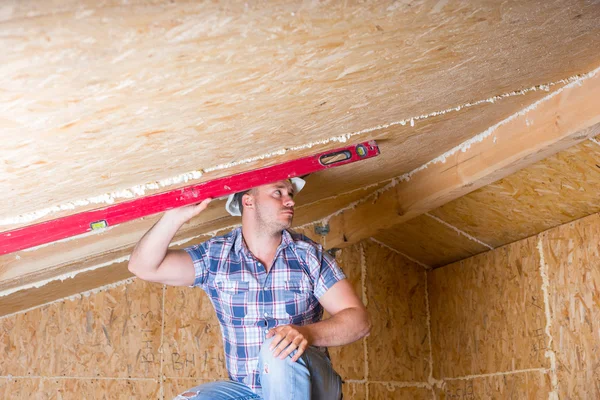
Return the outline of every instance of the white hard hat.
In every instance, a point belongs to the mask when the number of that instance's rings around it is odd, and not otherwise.
[[[240,211],[238,202],[233,202],[235,194],[236,193],[229,195],[225,207],[229,214],[233,216],[242,216]],[[306,183],[304,179],[298,177],[294,177],[289,179],[289,180],[292,185],[295,194],[299,193],[302,190]]]

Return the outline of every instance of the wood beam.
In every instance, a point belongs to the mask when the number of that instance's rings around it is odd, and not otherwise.
[[[410,173],[395,179],[387,186],[376,194],[365,198],[357,204],[335,214],[328,219],[330,232],[326,237],[326,248],[343,247],[374,235],[397,224],[404,222],[505,177],[538,161],[600,133],[600,68],[581,79],[567,85],[530,106],[495,125],[468,141]]]

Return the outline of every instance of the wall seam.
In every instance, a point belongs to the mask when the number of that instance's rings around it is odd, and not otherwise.
[[[426,270],[430,270],[433,268],[432,267],[417,260],[409,256],[390,246],[371,237],[370,240],[375,243],[392,251],[398,254],[412,262],[417,264],[421,266]]]
[[[533,372],[538,372],[547,373],[551,370],[544,368],[530,368],[532,369],[527,369],[508,371],[485,374],[469,375],[460,377],[448,378],[444,378],[444,380],[449,381],[464,380],[468,380],[480,378],[486,378],[491,377],[504,376],[518,374]]]
[[[364,306],[367,307],[368,301],[366,286],[367,273],[366,266],[366,256],[363,242],[358,245],[360,250],[361,274],[361,282],[363,302]],[[369,397],[369,386],[368,382],[369,376],[368,353],[368,348],[367,344],[368,336],[363,338],[364,366],[365,393],[367,400]],[[347,380],[347,382],[351,382],[351,380]]]
[[[426,382],[421,382],[399,381],[369,381],[368,383],[380,384],[392,386],[401,388],[406,387],[413,387],[431,389],[431,385]],[[361,380],[345,380],[345,382],[350,383],[366,383]]]
[[[470,240],[475,242],[483,246],[488,248],[489,250],[493,250],[494,248],[486,243],[470,235],[462,230],[447,222],[438,217],[435,216],[427,212],[425,215],[433,219],[449,228],[453,230],[460,235],[465,237]]]
[[[429,299],[428,280],[429,271],[424,271],[425,277],[425,293],[426,311],[427,315],[426,320],[428,339],[429,351],[429,374],[427,379],[428,383],[432,388],[436,387],[443,388],[444,384],[443,380],[438,380],[433,377],[433,354],[431,334],[431,316]]]
[[[164,363],[164,353],[163,349],[164,343],[164,338],[165,316],[165,304],[166,290],[166,286],[167,285],[163,284],[162,291],[162,309],[161,316],[162,314],[161,323],[161,336],[159,352],[160,356],[160,364],[159,383],[160,387],[159,388],[159,397],[164,400],[164,373],[163,369]]]
[[[548,337],[548,344],[544,355],[550,360],[550,369],[549,369],[551,380],[552,390],[549,394],[549,400],[559,400],[558,389],[558,378],[556,370],[556,355],[553,349],[553,338],[551,330],[552,326],[552,315],[550,307],[550,301],[549,288],[550,284],[547,267],[545,260],[543,248],[543,241],[544,234],[539,234],[537,246],[539,252],[540,262],[540,269],[539,269],[542,280],[542,290],[544,301],[544,305],[546,321],[545,332]]]
[[[67,301],[67,300],[72,301],[78,300],[84,297],[89,297],[90,295],[99,293],[103,291],[125,285],[131,284],[136,277],[131,277],[126,279],[112,283],[96,288],[83,292],[79,293],[66,297],[58,299],[45,303],[34,306],[27,309],[16,311],[16,312],[0,316],[0,320],[14,316],[19,314],[23,314],[37,309],[57,303]]]
[[[51,380],[64,379],[87,380],[112,380],[119,381],[117,380],[128,381],[148,381],[157,382],[157,378],[146,378],[124,377],[112,377],[90,376],[89,377],[83,376],[45,376],[29,375],[25,376],[11,375],[4,376],[0,376],[0,379],[38,379]]]

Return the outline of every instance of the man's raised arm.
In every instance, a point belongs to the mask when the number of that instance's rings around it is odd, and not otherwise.
[[[161,218],[142,238],[136,245],[130,258],[128,267],[129,271],[141,279],[176,286],[191,286],[196,278],[192,258],[183,250],[168,250],[168,246],[176,233],[184,223],[204,210],[212,199],[207,199],[198,204],[182,207],[165,212]]]

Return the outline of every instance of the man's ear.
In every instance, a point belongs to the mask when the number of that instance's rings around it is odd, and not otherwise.
[[[242,202],[243,206],[249,208],[253,208],[254,201],[254,197],[252,193],[250,192],[246,193],[245,193],[242,198]]]

